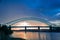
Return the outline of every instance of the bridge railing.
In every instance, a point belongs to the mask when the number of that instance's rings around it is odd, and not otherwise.
[[[60,31],[60,27],[56,27],[48,26],[12,26],[11,29],[14,28],[18,28],[20,29],[15,31],[20,31],[20,30],[22,27],[25,32],[28,30],[31,31],[52,31],[50,32],[56,31]]]
[[[14,32],[15,31],[20,31],[23,27],[23,29],[26,33],[27,30],[32,31],[38,31],[43,30],[47,30],[51,27],[47,26],[12,26],[11,29],[14,29],[15,28]],[[17,29],[19,30],[16,30]]]
[[[51,30],[49,31],[58,30],[59,32],[60,28],[60,27],[56,27],[48,26],[7,26],[7,27],[12,29],[15,28],[15,31],[17,27],[19,30],[19,32],[21,28],[25,28],[23,29],[24,31],[29,30],[34,30],[32,29],[37,30]],[[2,24],[2,26],[3,26],[3,25]],[[5,26],[6,26],[6,25],[5,24]]]
[[[11,26],[11,28],[19,28],[30,27],[50,27],[48,26]]]

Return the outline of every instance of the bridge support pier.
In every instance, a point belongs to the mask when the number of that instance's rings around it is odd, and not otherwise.
[[[25,34],[27,29],[25,26]]]
[[[38,30],[40,33],[40,27],[38,25]]]

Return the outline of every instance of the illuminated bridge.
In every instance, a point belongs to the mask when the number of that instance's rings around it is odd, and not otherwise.
[[[9,22],[4,24],[11,25],[11,30],[13,30],[14,31],[12,35],[13,37],[18,38],[23,38],[28,40],[33,39],[31,40],[36,40],[34,39],[38,40],[42,39],[43,40],[46,36],[47,35],[50,37],[51,36],[50,33],[48,34],[50,35],[46,34],[40,32],[47,32],[45,33],[49,32],[60,32],[59,30],[58,30],[54,27],[53,27],[49,25],[53,25],[47,21],[47,20],[39,18],[32,17],[28,18],[30,17],[26,18],[22,18]],[[52,30],[53,28],[54,30]],[[60,28],[59,27],[59,29],[60,29]],[[57,30],[55,30],[55,29],[56,29]],[[47,37],[47,39],[48,39],[48,38]]]
[[[12,30],[21,30],[34,29],[49,29],[49,25],[51,25],[51,23],[50,23],[46,20],[41,18],[31,17],[25,17],[27,18],[22,18],[9,22],[4,24],[11,25],[12,26]]]

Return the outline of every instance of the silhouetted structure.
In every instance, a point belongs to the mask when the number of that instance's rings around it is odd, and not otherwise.
[[[1,23],[0,25],[0,40],[1,40]]]
[[[1,30],[1,23],[0,25],[0,32]]]
[[[52,32],[52,26],[50,24],[49,28],[50,26],[50,30],[48,31]]]
[[[27,30],[27,29],[25,26],[25,34]]]
[[[38,27],[38,31],[40,31],[40,27]]]
[[[14,32],[9,29],[11,28],[7,29],[9,28],[5,25],[4,24],[1,28],[1,40],[8,40],[12,39],[8,36]]]

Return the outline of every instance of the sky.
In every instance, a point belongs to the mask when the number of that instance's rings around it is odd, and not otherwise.
[[[60,23],[60,0],[0,0],[0,23],[5,23],[18,19],[22,17],[38,17],[46,19],[50,21],[50,22],[54,21],[54,22],[59,20]]]

